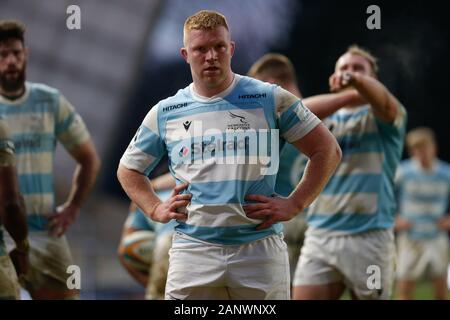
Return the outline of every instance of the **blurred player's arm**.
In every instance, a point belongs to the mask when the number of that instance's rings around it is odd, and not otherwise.
[[[62,143],[67,151],[76,162],[76,168],[73,175],[71,190],[65,203],[57,207],[56,212],[51,216],[50,229],[50,233],[60,237],[75,220],[79,213],[81,207],[94,186],[96,180],[101,166],[101,162],[93,142],[87,129],[82,119],[75,111],[72,105],[62,96],[60,98],[60,106],[56,128],[58,140]]]
[[[397,119],[397,115],[399,111],[400,103],[384,85],[375,78],[370,76],[364,75],[358,73],[346,72],[334,82],[337,88],[341,88],[353,86],[359,93],[372,107],[376,117],[388,123],[392,123]],[[332,88],[333,91],[336,88]]]
[[[366,102],[356,90],[347,90],[342,92],[336,93],[323,94],[309,97],[302,100],[303,104],[309,108],[319,119],[323,119],[331,115],[338,110],[343,107],[350,106],[357,106],[366,103]]]
[[[28,231],[25,205],[22,196],[20,195],[14,156],[13,152],[14,148],[12,142],[8,140],[9,134],[6,126],[3,121],[0,121],[0,143],[3,147],[0,151],[0,217],[6,229],[16,244],[16,247],[10,254],[17,272],[19,276],[26,273],[28,266],[28,251],[29,247],[28,240]]]

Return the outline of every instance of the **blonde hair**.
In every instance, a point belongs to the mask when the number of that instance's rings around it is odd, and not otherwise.
[[[248,76],[258,78],[271,77],[277,80],[282,83],[296,83],[297,81],[294,67],[292,63],[289,58],[281,54],[273,53],[268,53],[263,56],[256,61],[252,66],[248,72]]]
[[[433,130],[427,127],[419,127],[417,128],[412,130],[407,134],[406,139],[406,144],[408,148],[409,149],[427,144],[436,144],[435,134],[434,134]]]
[[[369,63],[371,67],[372,71],[375,75],[377,74],[379,69],[377,61],[378,59],[367,50],[355,44],[350,46],[344,54],[349,54],[358,55],[366,59]],[[336,64],[337,66],[337,61]]]
[[[202,10],[192,15],[187,18],[184,24],[183,33],[183,43],[186,44],[186,36],[189,31],[194,30],[212,30],[218,27],[223,26],[229,31],[228,23],[224,15],[220,14],[219,12],[207,10]]]

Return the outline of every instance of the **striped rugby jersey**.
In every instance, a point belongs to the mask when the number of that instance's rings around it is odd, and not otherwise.
[[[10,100],[0,96],[0,113],[7,121],[15,147],[19,183],[21,192],[24,197],[30,231],[43,230],[46,226],[47,220],[42,216],[54,212],[53,161],[57,140],[61,142],[67,150],[84,143],[89,139],[89,134],[81,118],[75,111],[71,104],[57,90],[42,84],[26,82],[24,95],[16,100]]]
[[[261,221],[246,217],[242,207],[246,194],[256,194],[271,196],[274,192],[275,180],[278,169],[279,140],[283,139],[289,142],[297,141],[319,124],[320,120],[306,108],[302,104],[298,98],[282,88],[247,77],[236,75],[230,87],[220,94],[210,98],[200,97],[193,91],[193,84],[177,92],[177,94],[160,102],[150,110],[121,160],[122,165],[146,175],[154,168],[162,157],[167,153],[169,161],[169,168],[177,183],[189,182],[188,192],[192,194],[191,204],[186,208],[188,216],[187,222],[178,222],[176,230],[203,241],[222,244],[243,244],[283,231],[280,222],[267,229],[257,231],[256,227]]]
[[[406,112],[403,106],[399,106],[397,117],[392,124],[384,122],[374,116],[372,109],[369,105],[353,108],[340,109],[323,122],[335,136],[342,150],[342,160],[335,172],[320,195],[308,209],[307,219],[310,231],[318,233],[324,232],[335,234],[353,234],[372,230],[392,228],[393,226],[396,207],[394,191],[394,181],[395,171],[401,158],[406,127]]]
[[[400,216],[412,223],[412,228],[406,232],[410,238],[418,240],[434,238],[447,233],[437,228],[437,221],[447,213],[450,195],[450,165],[440,160],[436,160],[431,171],[426,171],[420,167],[419,163],[413,159],[409,159],[402,162],[397,171],[396,180],[396,187],[398,202],[398,212]]]

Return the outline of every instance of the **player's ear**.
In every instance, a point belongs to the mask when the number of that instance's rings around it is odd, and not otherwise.
[[[187,63],[189,63],[188,59],[188,55],[187,50],[185,47],[182,47],[180,50],[180,52],[182,56]]]
[[[235,43],[234,41],[230,41],[230,46],[231,56],[235,55],[234,54],[235,48]]]

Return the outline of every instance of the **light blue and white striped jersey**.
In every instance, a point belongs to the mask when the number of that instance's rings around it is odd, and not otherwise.
[[[368,105],[355,108],[347,108],[341,109],[326,119],[324,123],[335,136],[342,150],[342,160],[335,172],[320,195],[309,208],[307,218],[310,232],[331,232],[335,234],[353,234],[372,230],[392,228],[393,226],[396,207],[394,189],[394,180],[395,172],[401,158],[406,127],[406,112],[403,106],[399,106],[397,117],[391,125],[375,117],[372,108]]]
[[[246,217],[242,207],[246,194],[256,194],[271,196],[274,192],[275,180],[278,169],[280,137],[289,142],[298,141],[320,123],[319,119],[303,106],[298,98],[282,88],[247,77],[236,75],[230,87],[220,94],[211,98],[200,97],[194,92],[192,84],[171,97],[160,102],[150,110],[121,160],[122,165],[146,175],[153,169],[164,155],[168,154],[169,168],[177,183],[189,182],[188,192],[192,194],[191,204],[187,207],[188,218],[186,222],[179,222],[176,229],[194,238],[209,242],[223,244],[238,244],[250,242],[282,231],[282,224],[276,224],[267,229],[257,231],[256,226],[262,221]]]
[[[6,166],[6,167],[15,165],[14,154],[14,145],[10,137],[9,129],[5,120],[0,116],[0,166]],[[2,220],[0,218],[0,256],[6,255],[6,249],[3,236],[2,224]]]
[[[409,237],[413,239],[418,240],[434,238],[447,233],[437,228],[437,221],[447,213],[450,195],[450,165],[440,160],[436,160],[431,171],[425,171],[415,159],[409,159],[402,162],[397,171],[396,180],[396,190],[398,202],[398,212],[401,217],[409,221],[412,225],[412,229],[406,231]]]
[[[16,100],[10,100],[0,96],[0,113],[8,123],[11,134],[11,138],[15,146],[18,176],[21,193],[24,197],[28,220],[29,231],[43,230],[47,222],[43,215],[54,212],[53,162],[57,139],[61,142],[67,150],[88,140],[89,134],[81,118],[67,100],[61,95],[59,91],[42,84],[26,82],[24,95]]]

